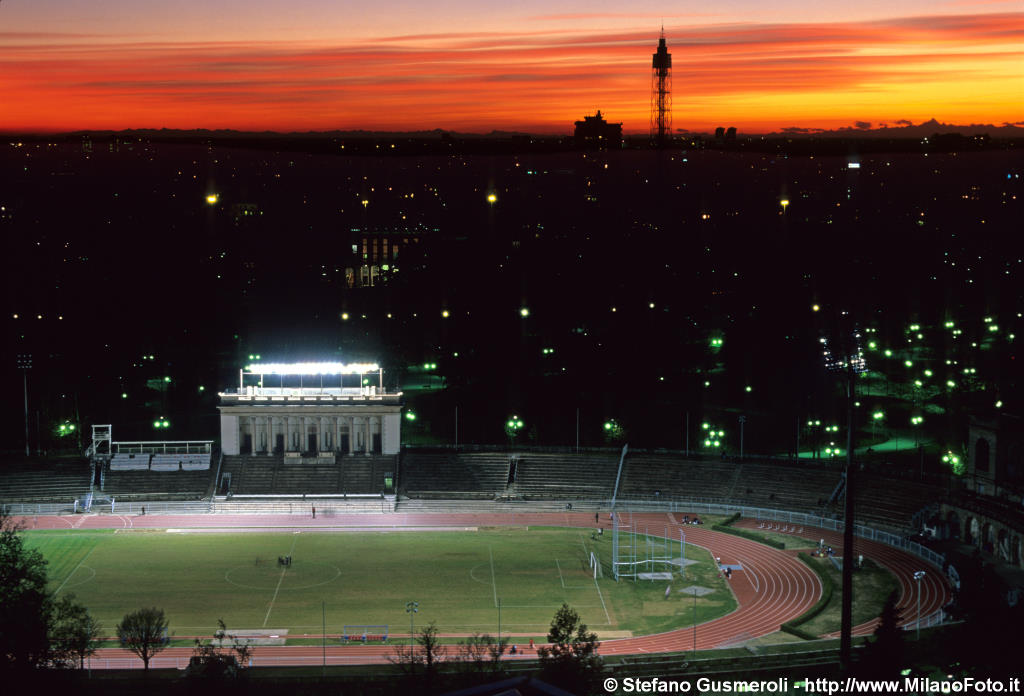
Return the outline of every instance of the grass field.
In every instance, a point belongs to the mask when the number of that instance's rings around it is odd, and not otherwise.
[[[863,568],[854,571],[853,576],[854,597],[852,607],[852,622],[854,626],[864,623],[880,615],[885,602],[889,595],[898,589],[897,579],[887,570],[866,558]],[[842,573],[827,558],[816,558],[811,560],[832,577],[835,589],[831,599],[825,609],[817,616],[799,627],[813,634],[827,634],[841,629]]]
[[[691,625],[693,599],[674,590],[695,583],[715,590],[698,601],[698,623],[735,610],[736,602],[706,551],[687,544],[687,559],[699,561],[687,567],[685,579],[675,574],[671,599],[665,599],[666,581],[615,582],[611,577],[611,535],[593,538],[589,530],[545,528],[494,528],[475,531],[398,532],[207,533],[55,531],[25,532],[26,545],[39,549],[47,559],[51,590],[75,594],[110,633],[125,613],[144,606],[164,608],[176,636],[209,635],[220,617],[233,630],[287,631],[290,638],[321,633],[321,605],[326,607],[327,633],[340,633],[344,624],[388,624],[392,633],[408,633],[407,601],[418,601],[417,626],[434,620],[442,632],[497,633],[499,601],[502,632],[544,636],[558,607],[565,601],[603,638],[651,633]],[[601,558],[603,578],[595,580],[587,561],[592,550]],[[290,567],[278,566],[278,556],[293,556]]]

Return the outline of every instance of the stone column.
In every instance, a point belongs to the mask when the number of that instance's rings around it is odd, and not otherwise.
[[[349,435],[349,449],[348,454],[354,454],[355,450],[355,439],[356,441],[355,432],[355,417],[348,417]]]

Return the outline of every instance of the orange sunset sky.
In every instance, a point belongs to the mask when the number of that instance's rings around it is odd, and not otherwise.
[[[651,57],[662,23],[673,60],[673,116],[675,128],[705,132],[722,124],[751,134],[795,126],[830,129],[868,121],[874,126],[934,118],[946,123],[1012,123],[1024,121],[1024,11],[1021,3],[998,0],[926,0],[783,2],[728,0],[712,3],[524,0],[497,8],[469,0],[348,2],[317,0],[237,0],[158,2],[148,0],[2,0],[0,12],[0,130],[46,132],[84,129],[193,128],[294,131],[348,129],[385,130],[448,129],[480,133],[497,129],[556,134],[571,132],[572,122],[599,109],[631,134],[649,131]]]

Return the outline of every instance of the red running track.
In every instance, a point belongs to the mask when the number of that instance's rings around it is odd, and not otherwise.
[[[920,582],[920,617],[927,617],[941,609],[952,600],[951,588],[941,569],[909,553],[881,543],[857,537],[854,542],[854,556],[861,554],[889,570],[896,577],[899,587],[899,598],[897,606],[901,615],[901,625],[914,624],[918,617],[918,582],[912,578],[916,571],[924,570],[927,574]],[[816,546],[822,539],[827,546],[831,546],[836,556],[841,557],[843,552],[843,532],[801,526],[802,532],[788,532],[794,536],[800,536],[808,539],[811,546]],[[853,628],[853,635],[871,635],[880,621],[876,618]],[[736,526],[757,530],[760,522],[750,519],[742,519]],[[773,522],[771,524],[792,529],[795,525]],[[833,632],[824,637],[838,637],[839,633]]]
[[[741,565],[743,570],[734,572],[729,583],[740,606],[732,613],[696,626],[696,648],[700,650],[726,646],[778,631],[781,624],[803,613],[817,601],[822,590],[818,576],[792,554],[735,536],[711,531],[701,526],[677,525],[677,514],[644,513],[631,516],[639,526],[661,531],[667,526],[671,537],[678,540],[680,528],[686,533],[686,541],[706,549],[724,565]],[[593,513],[568,513],[458,514],[342,514],[314,519],[292,515],[123,515],[20,518],[28,529],[92,529],[175,528],[232,532],[255,531],[320,531],[365,529],[377,531],[409,528],[543,525],[547,526],[594,527]],[[694,627],[659,634],[601,641],[602,655],[686,651],[694,649]],[[858,551],[895,572],[901,584],[901,606],[916,605],[916,587],[911,575],[925,564],[908,553],[873,542],[858,540]],[[262,646],[255,649],[255,665],[320,664],[324,657],[322,648],[314,646]],[[329,664],[385,663],[395,650],[390,646],[332,645],[325,652]],[[927,615],[947,603],[949,591],[936,568],[922,582],[922,615]],[[101,649],[93,666],[141,667],[141,660],[121,649]],[[152,661],[153,667],[184,666],[192,653],[190,648],[169,648]],[[842,535],[809,529],[803,535],[815,540],[823,537],[836,549]],[[757,528],[756,520],[744,520],[742,524]],[[870,632],[872,624],[864,624],[857,631]],[[609,527],[608,515],[602,515],[602,526]]]

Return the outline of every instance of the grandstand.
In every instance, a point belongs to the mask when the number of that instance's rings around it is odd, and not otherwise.
[[[145,469],[141,470],[116,470],[112,468],[104,471],[102,490],[107,496],[114,496],[123,500],[142,500],[149,499],[172,500],[197,500],[208,496],[212,480],[212,472],[209,467],[205,469],[191,470],[174,469],[170,470]]]
[[[676,454],[653,454],[630,452],[627,457],[620,488],[620,497],[640,497],[645,498],[659,495],[707,500],[724,501],[731,499],[733,490],[736,486],[738,470],[737,465],[729,461],[689,459]]]
[[[330,460],[315,458],[286,457],[281,455],[226,455],[223,461],[217,494],[248,495],[316,495],[379,494],[387,489],[386,477],[395,475],[396,457],[388,455],[358,455]]]
[[[87,494],[90,489],[91,469],[88,461],[80,458],[51,461],[43,460],[6,464],[0,472],[0,502],[44,502],[55,501],[68,502]]]
[[[444,450],[404,450],[401,459],[400,489],[409,498],[491,498],[505,491],[508,480],[510,455],[506,452],[460,454]]]
[[[618,452],[577,454],[567,453],[531,452],[517,455],[517,468],[514,485],[510,492],[515,495],[527,499],[602,499],[612,496],[619,459]]]

